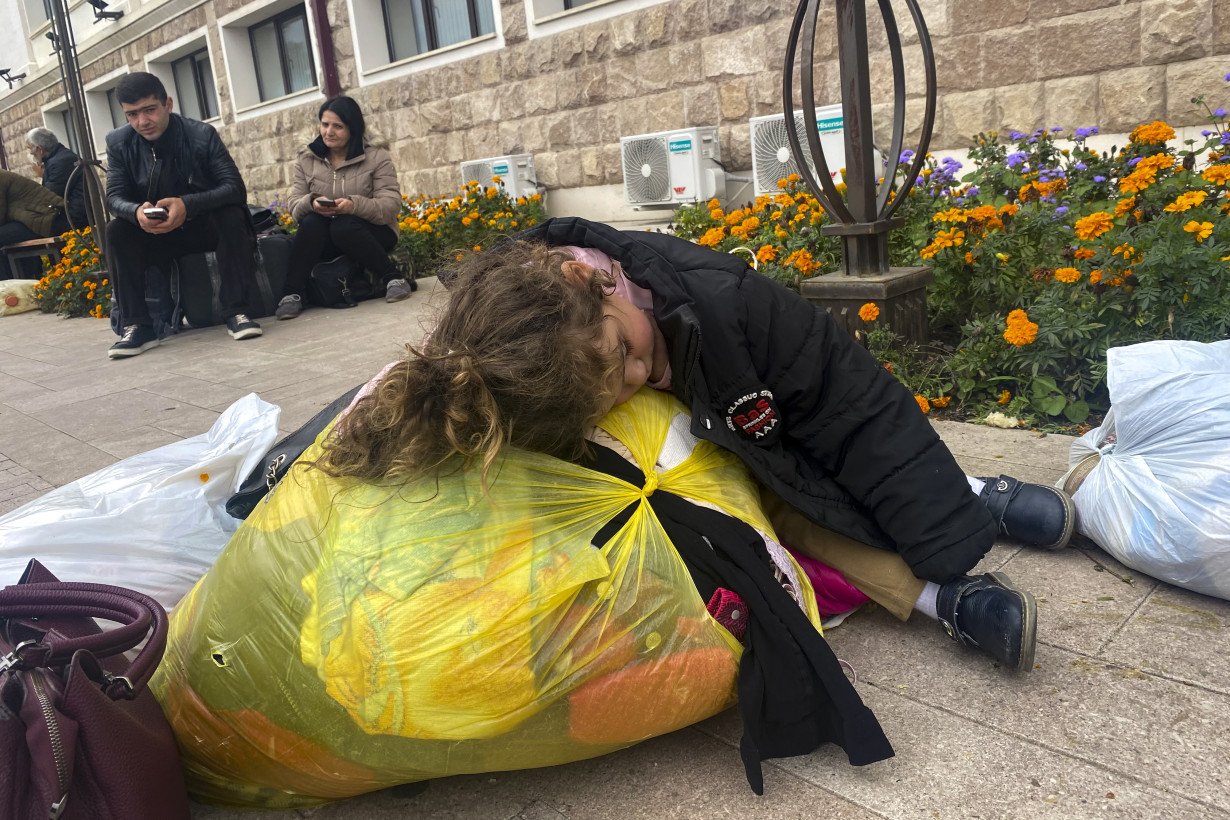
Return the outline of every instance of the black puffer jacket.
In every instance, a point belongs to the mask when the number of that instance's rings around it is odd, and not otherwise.
[[[215,130],[211,125],[172,114],[168,131],[174,135],[173,146],[169,156],[156,156],[151,144],[128,124],[109,133],[106,138],[108,163],[107,194],[109,208],[115,214],[135,223],[137,210],[149,197],[151,171],[157,161],[160,175],[164,173],[187,181],[183,188],[172,193],[183,199],[188,220],[226,205],[244,206],[246,202],[246,186],[232,158]]]
[[[65,200],[67,214],[73,227],[80,229],[86,227],[88,223],[83,176],[89,170],[80,170],[74,173],[79,158],[73,151],[62,144],[58,144],[44,160],[43,186]]]
[[[670,347],[673,393],[693,410],[692,433],[738,454],[760,481],[817,524],[869,544],[898,551],[920,578],[942,583],[969,571],[992,546],[997,528],[985,507],[972,492],[961,469],[917,406],[911,394],[823,311],[785,288],[752,271],[742,260],[663,234],[623,231],[578,218],[553,219],[520,235],[555,246],[574,245],[599,249],[619,261],[630,280],[654,293],[654,315]]]

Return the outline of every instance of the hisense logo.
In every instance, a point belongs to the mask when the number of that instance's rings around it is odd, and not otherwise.
[[[672,152],[678,152],[687,151],[692,149],[692,141],[689,137],[683,139],[671,140],[669,143],[669,150]]]

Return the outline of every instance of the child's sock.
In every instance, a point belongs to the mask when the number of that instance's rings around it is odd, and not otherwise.
[[[928,581],[914,606],[914,610],[919,612],[932,619],[938,619],[937,604],[937,600],[940,589],[940,585]]]
[[[967,475],[966,477],[971,489],[976,495],[981,493],[981,492],[985,486],[985,481],[975,477]]]

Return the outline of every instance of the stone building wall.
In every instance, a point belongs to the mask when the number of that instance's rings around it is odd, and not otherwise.
[[[346,0],[330,0],[328,7],[342,87],[361,102],[372,126],[390,142],[406,193],[443,193],[456,188],[460,161],[505,153],[533,152],[540,183],[553,190],[621,183],[619,136],[697,125],[720,125],[722,156],[727,169],[750,168],[748,117],[780,112],[781,62],[794,5],[783,0],[675,0],[541,38],[529,39],[522,0],[501,0],[504,48],[379,85],[359,87]],[[1106,132],[1123,132],[1142,121],[1163,117],[1176,126],[1201,124],[1203,115],[1189,100],[1204,93],[1215,104],[1230,102],[1223,76],[1230,67],[1230,0],[920,0],[936,53],[939,94],[932,147],[961,148],[972,134],[990,129],[1098,125]],[[289,189],[292,157],[311,134],[318,101],[237,123],[231,111],[216,22],[241,0],[212,0],[146,37],[83,66],[87,81],[122,64],[140,66],[142,54],[207,22],[224,122],[220,129],[259,202]],[[11,107],[0,97],[3,136],[11,158],[24,160],[20,134],[42,121],[38,109],[57,92],[50,90]],[[909,131],[916,133],[921,116],[921,53],[904,2],[894,0],[906,45]],[[891,81],[882,32],[872,3],[872,83],[878,119],[887,115]],[[839,99],[834,41],[817,45],[815,74],[820,104]],[[831,31],[832,3],[826,4],[821,30]]]

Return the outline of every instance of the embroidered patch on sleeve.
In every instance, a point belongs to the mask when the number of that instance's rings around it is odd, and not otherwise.
[[[768,443],[775,439],[780,431],[781,419],[771,391],[765,389],[738,397],[726,410],[725,419],[727,428],[755,443]]]

